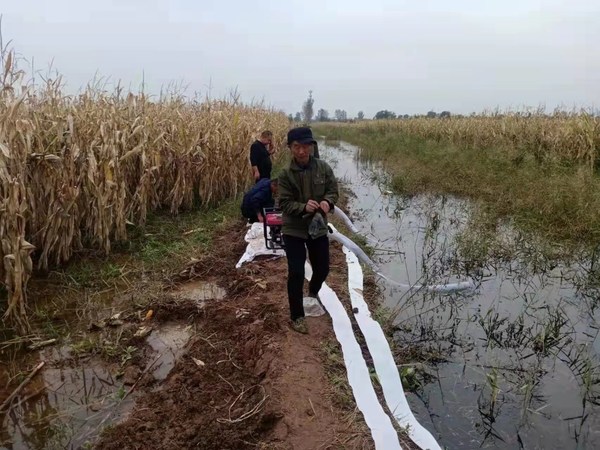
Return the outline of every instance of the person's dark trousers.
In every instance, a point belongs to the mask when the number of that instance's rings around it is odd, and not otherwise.
[[[303,292],[305,272],[306,251],[308,248],[308,255],[313,270],[313,274],[309,284],[309,293],[312,295],[317,295],[329,272],[329,241],[327,235],[313,240],[312,238],[304,239],[287,235],[283,235],[283,237],[288,264],[288,281],[287,285],[291,319],[295,320],[304,316],[303,299]]]
[[[255,212],[254,211],[246,210],[243,208],[241,208],[241,212],[243,217],[249,220],[247,221],[252,224],[258,221],[258,218]]]

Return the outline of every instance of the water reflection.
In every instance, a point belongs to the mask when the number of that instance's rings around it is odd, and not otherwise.
[[[122,420],[133,408],[136,392],[128,395],[132,385],[125,385],[124,377],[117,377],[121,372],[120,367],[113,367],[98,359],[88,357],[87,361],[73,360],[69,347],[53,347],[42,350],[39,354],[39,359],[46,362],[44,369],[24,388],[8,413],[1,417],[0,448],[15,449],[84,448],[94,442],[103,428]],[[146,368],[157,381],[165,379],[171,371],[191,335],[191,329],[177,324],[167,324],[151,332],[146,341],[158,356],[151,356]],[[23,355],[3,355],[3,359],[23,363]],[[15,351],[15,345],[5,350]]]
[[[86,367],[62,367],[59,362],[62,350],[50,349],[41,353],[40,357],[48,363],[39,376],[34,378],[3,420],[0,442],[9,449],[79,448],[94,439],[103,426],[117,420],[129,411],[133,404],[133,397],[122,400],[122,384],[101,364],[90,361]]]

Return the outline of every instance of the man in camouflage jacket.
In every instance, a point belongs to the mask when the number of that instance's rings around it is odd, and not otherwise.
[[[332,211],[339,197],[338,184],[331,168],[326,162],[311,155],[315,142],[310,127],[300,127],[289,130],[287,144],[291,151],[292,157],[289,167],[282,172],[279,178],[279,205],[283,213],[283,223],[282,232],[288,263],[288,281],[287,285],[292,327],[297,331],[304,333],[308,332],[304,318],[303,299],[306,253],[307,248],[313,272],[309,285],[309,296],[318,298],[318,293],[329,272],[329,245],[327,223],[327,214]]]

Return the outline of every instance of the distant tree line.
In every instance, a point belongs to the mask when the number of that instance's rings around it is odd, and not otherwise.
[[[342,109],[336,109],[333,114],[333,116],[330,116],[329,112],[322,108],[317,110],[316,115],[314,112],[314,104],[315,100],[312,95],[313,91],[311,90],[308,97],[304,102],[302,106],[302,111],[297,112],[294,114],[288,114],[288,120],[291,122],[302,123],[306,124],[314,120],[320,122],[336,121],[341,122],[360,120],[364,120],[365,116],[364,111],[359,111],[356,118],[349,118],[347,112]]]
[[[434,110],[430,111],[425,115],[419,115],[397,114],[388,110],[381,110],[376,113],[374,117],[375,120],[390,119],[405,119],[422,117],[431,118],[447,118],[451,117],[450,111],[443,111],[440,113],[436,113]]]
[[[314,99],[312,95],[313,91],[311,90],[308,97],[304,102],[302,106],[302,111],[296,112],[295,115],[289,114],[288,118],[290,122],[299,122],[308,123],[314,120],[320,122],[327,122],[332,121],[343,122],[361,120],[365,120],[365,115],[363,111],[359,111],[355,118],[349,118],[347,112],[342,109],[336,109],[332,117],[326,109],[321,108],[317,110],[316,115],[314,112]],[[439,113],[432,110],[423,115],[396,114],[395,112],[387,110],[380,110],[373,116],[373,120],[397,119],[422,118],[449,118],[452,116],[450,111],[445,110]],[[459,114],[457,117],[461,117]]]

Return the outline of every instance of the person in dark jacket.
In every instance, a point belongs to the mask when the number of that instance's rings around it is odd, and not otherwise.
[[[263,222],[263,215],[262,217],[263,208],[269,208],[274,206],[274,197],[277,193],[278,180],[272,180],[265,178],[259,180],[244,196],[242,201],[241,210],[243,217],[248,218],[250,223],[259,222]]]
[[[272,138],[273,140],[273,133],[267,130],[262,132],[260,138],[255,141],[251,146],[250,153],[250,161],[252,168],[252,173],[255,183],[264,178],[271,178],[272,165],[271,156],[274,152]]]
[[[292,328],[300,333],[307,333],[308,329],[304,319],[303,296],[306,254],[307,250],[313,273],[309,286],[309,296],[318,298],[318,294],[329,273],[329,245],[327,223],[327,214],[334,208],[339,196],[337,181],[330,166],[324,161],[313,156],[315,140],[309,127],[300,127],[289,130],[287,144],[292,153],[292,160],[288,168],[282,172],[279,178],[279,205],[283,215],[283,223],[282,232],[288,264],[288,279],[287,286]]]

